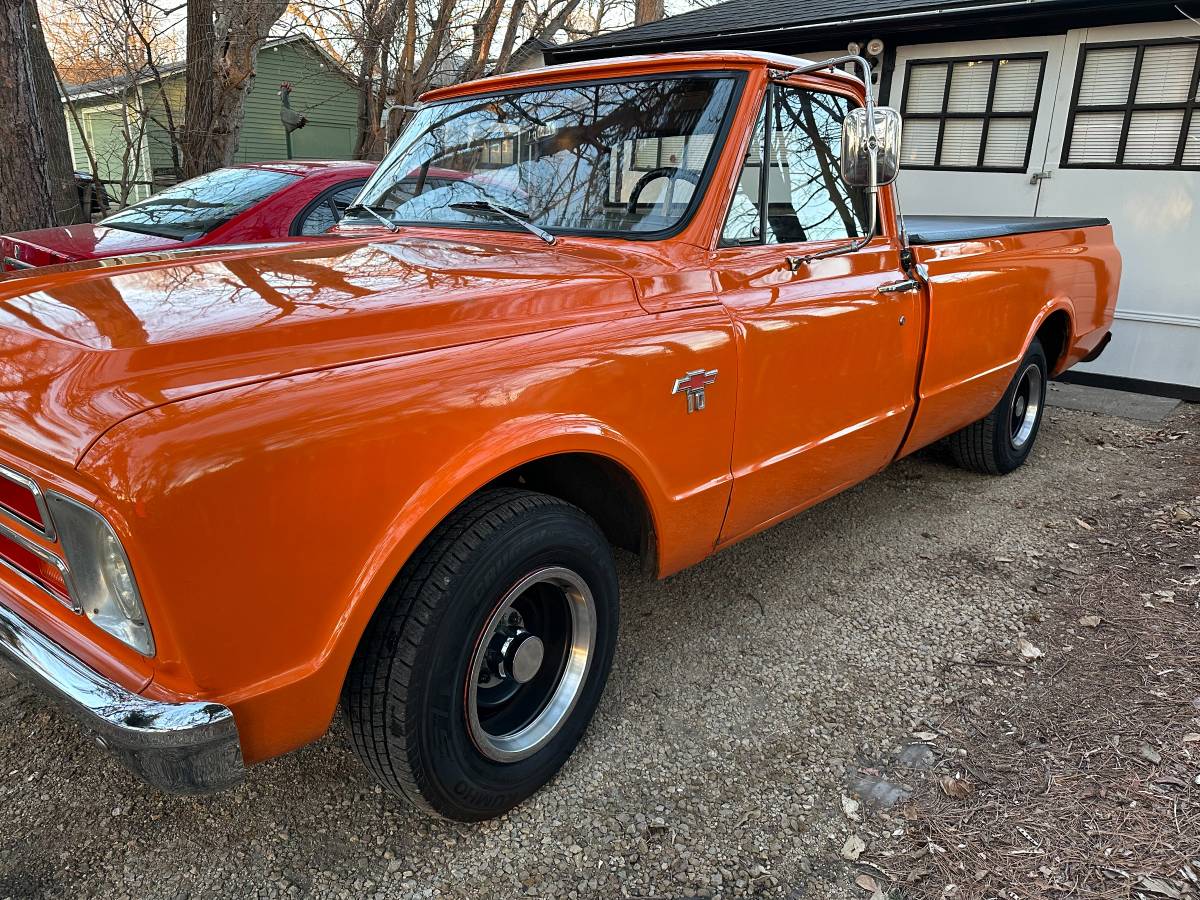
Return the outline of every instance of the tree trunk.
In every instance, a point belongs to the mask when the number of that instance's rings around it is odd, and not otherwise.
[[[476,79],[483,74],[487,65],[493,40],[504,6],[503,0],[488,0],[487,6],[478,21],[473,24],[473,42],[471,50],[471,57],[466,69],[462,74],[464,80]]]
[[[517,34],[521,26],[525,8],[526,0],[513,0],[513,5],[509,12],[509,17],[500,52],[495,67],[495,73],[503,73],[507,71],[516,43]]]
[[[635,25],[641,25],[663,19],[665,15],[664,0],[635,0]]]
[[[266,40],[272,27],[286,10],[287,0],[224,0],[218,5],[211,0],[189,0],[187,14],[187,54],[184,173],[189,178],[232,163],[239,143],[246,97],[253,83],[258,50]]]
[[[216,87],[213,74],[216,57],[216,44],[213,0],[188,0],[186,16],[186,51],[184,132],[181,141],[183,178],[188,179],[204,173],[219,165],[212,162],[214,152],[210,144],[208,129],[213,117]]]
[[[83,214],[73,180],[68,135],[52,63],[33,0],[0,0],[0,146],[5,149],[0,167],[0,231],[5,232],[80,222]]]

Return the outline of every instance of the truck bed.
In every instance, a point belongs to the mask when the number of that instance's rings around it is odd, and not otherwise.
[[[1098,218],[987,216],[905,215],[903,219],[911,244],[921,245],[993,238],[1063,229],[1074,229],[1104,226],[1110,224],[1108,219]]]

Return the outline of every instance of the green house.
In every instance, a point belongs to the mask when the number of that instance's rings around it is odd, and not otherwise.
[[[92,149],[99,174],[110,195],[119,202],[133,202],[178,179],[179,161],[170,138],[171,128],[182,130],[185,99],[184,67],[182,63],[162,67],[157,74],[130,81],[107,81],[68,88],[64,111],[76,170],[90,172],[88,145]],[[357,135],[357,97],[355,83],[339,64],[305,34],[269,41],[258,53],[254,83],[247,98],[236,163],[288,159],[287,141],[280,117],[279,85],[286,81],[292,84],[291,108],[307,118],[307,124],[291,135],[291,157],[297,159],[352,159]]]

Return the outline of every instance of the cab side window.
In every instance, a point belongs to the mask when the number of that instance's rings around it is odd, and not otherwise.
[[[847,187],[841,176],[839,163],[841,123],[852,107],[850,99],[833,94],[775,85],[767,98],[743,166],[743,170],[723,232],[723,244],[727,246],[851,239],[861,236],[866,228],[865,192]],[[765,146],[766,154],[756,149]]]

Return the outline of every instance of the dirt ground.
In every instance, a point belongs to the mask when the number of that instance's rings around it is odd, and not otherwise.
[[[1024,641],[1004,654],[981,654],[965,662],[980,669],[979,693],[964,694],[883,769],[864,767],[865,776],[914,791],[910,801],[878,813],[867,828],[881,838],[872,856],[861,855],[858,886],[864,895],[915,898],[1190,898],[1200,896],[1200,537],[1200,464],[1193,415],[1174,418],[1167,428],[1136,440],[1101,444],[1143,462],[1140,478],[1110,482],[1110,489],[1053,524],[1073,537],[1053,552],[1029,557],[1028,564],[1037,570],[1034,587],[1050,597],[1045,609],[1030,615]]]
[[[17,681],[0,677],[0,898],[50,897],[727,898],[1119,897],[1170,900],[1193,897],[1200,868],[1200,592],[1200,408],[1184,406],[1158,425],[1051,408],[1030,464],[1007,478],[986,478],[950,468],[931,452],[904,461],[863,485],[665,582],[645,580],[632,559],[622,559],[623,621],[614,674],[596,719],[579,750],[552,784],[514,812],[478,827],[423,819],[375,787],[355,761],[339,726],[314,746],[251,770],[244,786],[212,798],[168,798],[132,779],[62,715]]]

